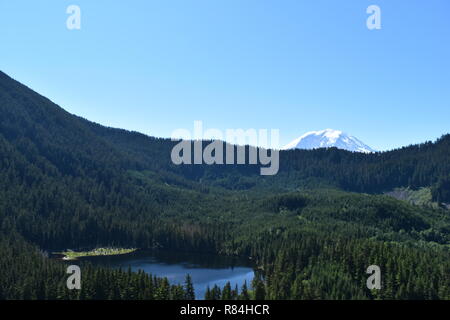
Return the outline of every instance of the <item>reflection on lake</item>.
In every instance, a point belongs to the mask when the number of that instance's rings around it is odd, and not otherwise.
[[[190,274],[192,278],[197,299],[203,299],[208,285],[211,289],[215,284],[222,288],[229,281],[233,289],[237,283],[239,290],[246,280],[249,287],[254,276],[254,272],[249,260],[240,258],[203,254],[185,253],[165,251],[139,251],[128,255],[118,256],[86,257],[82,259],[97,265],[107,266],[113,268],[121,268],[125,270],[130,267],[132,271],[142,270],[150,274],[160,277],[167,277],[170,282],[175,284],[184,282],[186,274]]]

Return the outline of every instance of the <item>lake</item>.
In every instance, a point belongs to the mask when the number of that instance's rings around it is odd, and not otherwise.
[[[148,273],[161,277],[167,277],[172,284],[184,283],[186,273],[191,275],[197,299],[203,299],[208,285],[211,289],[215,284],[222,288],[229,281],[233,290],[236,284],[241,288],[245,281],[249,287],[254,276],[254,272],[251,263],[248,259],[205,254],[162,251],[139,251],[126,255],[91,257],[81,258],[86,261],[90,261],[92,264],[115,268],[121,268],[125,270],[131,267],[131,270],[136,271],[140,269]]]

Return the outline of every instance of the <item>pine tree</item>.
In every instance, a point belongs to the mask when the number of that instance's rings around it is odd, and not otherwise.
[[[206,289],[205,295],[204,299],[207,300],[213,300],[212,297],[211,288],[210,290],[209,284]]]
[[[231,300],[231,285],[229,281],[228,281],[224,287],[222,293],[222,300]]]
[[[188,300],[195,300],[195,294],[193,285],[191,277],[189,274],[187,274],[185,280],[184,288],[185,290],[185,299]]]
[[[241,293],[239,297],[240,300],[250,300],[249,294],[248,292],[247,283],[245,279],[243,286],[242,284]]]
[[[254,277],[256,278],[253,281],[254,295],[254,299],[257,300],[264,300],[266,295],[264,283],[258,278]]]

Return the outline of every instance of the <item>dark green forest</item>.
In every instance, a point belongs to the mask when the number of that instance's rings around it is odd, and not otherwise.
[[[450,212],[446,206],[450,201],[450,134],[443,135],[440,139],[391,151],[371,154],[353,153],[337,149],[280,151],[280,172],[274,176],[259,176],[259,165],[173,165],[170,159],[171,148],[177,142],[149,137],[139,133],[104,127],[71,114],[0,71],[0,299],[191,299],[189,285],[170,285],[167,280],[125,270],[112,270],[86,265],[82,291],[71,292],[65,288],[65,264],[46,257],[43,251],[106,246],[133,247],[143,249],[162,248],[172,250],[250,257],[258,271],[253,283],[243,288],[209,288],[206,299],[450,299]],[[400,187],[414,189],[430,187],[433,204],[418,206],[389,196],[384,193]],[[366,268],[374,263],[383,269],[382,290],[366,289]]]

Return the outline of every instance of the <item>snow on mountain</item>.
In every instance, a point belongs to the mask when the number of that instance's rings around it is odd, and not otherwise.
[[[330,129],[324,129],[326,130],[308,132],[298,138],[294,140],[290,143],[283,147],[283,150],[294,149],[311,149],[335,147],[337,148],[355,152],[371,153],[376,151],[355,137],[347,134],[341,131]]]

